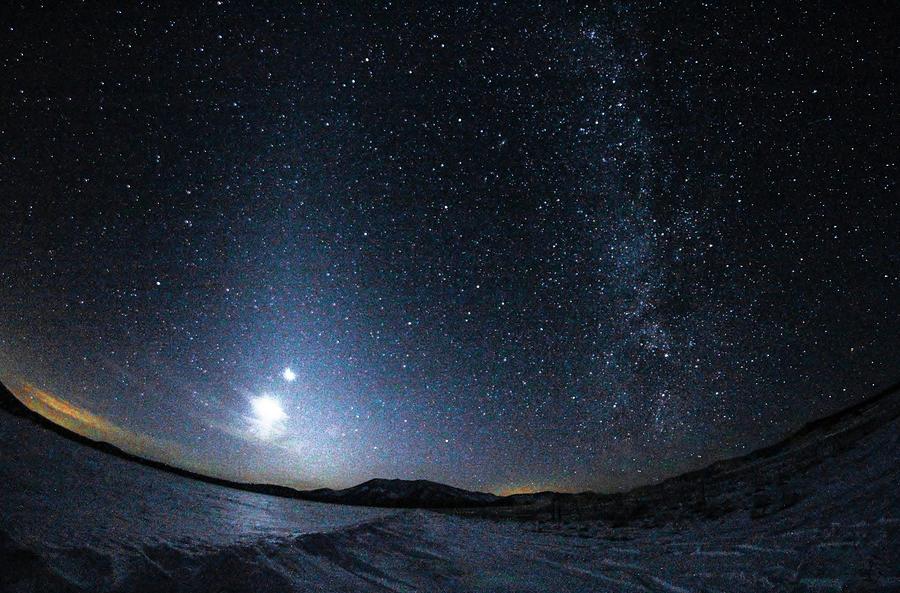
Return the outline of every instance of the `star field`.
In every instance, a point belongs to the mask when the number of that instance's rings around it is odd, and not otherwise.
[[[151,6],[120,9],[81,6],[11,9],[0,36],[0,199],[6,206],[0,266],[0,379],[29,384],[155,443],[166,461],[232,478],[307,486],[347,486],[372,477],[426,478],[475,489],[614,489],[652,481],[766,444],[804,423],[862,398],[898,378],[900,211],[896,195],[896,46],[887,8],[797,6],[718,7],[705,4],[471,4],[466,7],[213,2],[173,11]]]

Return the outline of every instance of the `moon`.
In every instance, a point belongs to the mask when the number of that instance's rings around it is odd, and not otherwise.
[[[261,425],[269,427],[282,420],[287,418],[287,414],[283,410],[280,403],[274,398],[270,396],[263,396],[252,399],[252,408],[257,420]]]

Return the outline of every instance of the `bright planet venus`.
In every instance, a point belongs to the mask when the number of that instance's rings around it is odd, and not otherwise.
[[[506,4],[272,3],[218,2],[175,12],[158,8],[10,5],[0,35],[0,203],[4,204],[0,256],[0,380],[60,422],[140,455],[220,477],[301,487],[346,487],[373,477],[427,479],[488,492],[616,490],[653,481],[766,445],[810,420],[849,405],[897,379],[900,326],[900,209],[897,202],[896,22],[846,4],[783,3],[762,9],[725,3]]]

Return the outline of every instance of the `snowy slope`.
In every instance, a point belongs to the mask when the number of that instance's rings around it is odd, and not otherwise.
[[[602,591],[623,592],[900,591],[900,424],[896,391],[808,428],[774,448],[624,495],[568,497],[562,520],[501,521],[477,516],[325,505],[234,490],[181,478],[88,449],[5,413],[0,418],[0,591]],[[385,486],[390,494],[395,487],[376,480],[364,495]]]
[[[822,507],[818,512],[842,516],[859,511],[862,505],[875,505],[885,512],[898,510],[897,486],[900,481],[887,479],[900,473],[900,455],[896,443],[896,428],[900,414],[900,389],[894,386],[855,406],[807,425],[783,441],[745,456],[715,463],[706,468],[619,495],[605,495],[576,498],[569,507],[575,514],[588,512],[617,524],[641,523],[658,525],[675,521],[698,520],[745,512],[756,518],[778,513],[804,502]]]

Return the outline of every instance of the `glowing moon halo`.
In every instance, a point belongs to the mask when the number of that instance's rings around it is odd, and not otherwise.
[[[253,399],[251,403],[256,418],[262,425],[269,426],[273,425],[281,420],[287,418],[286,414],[283,410],[280,403],[274,398],[270,396],[261,396]]]

